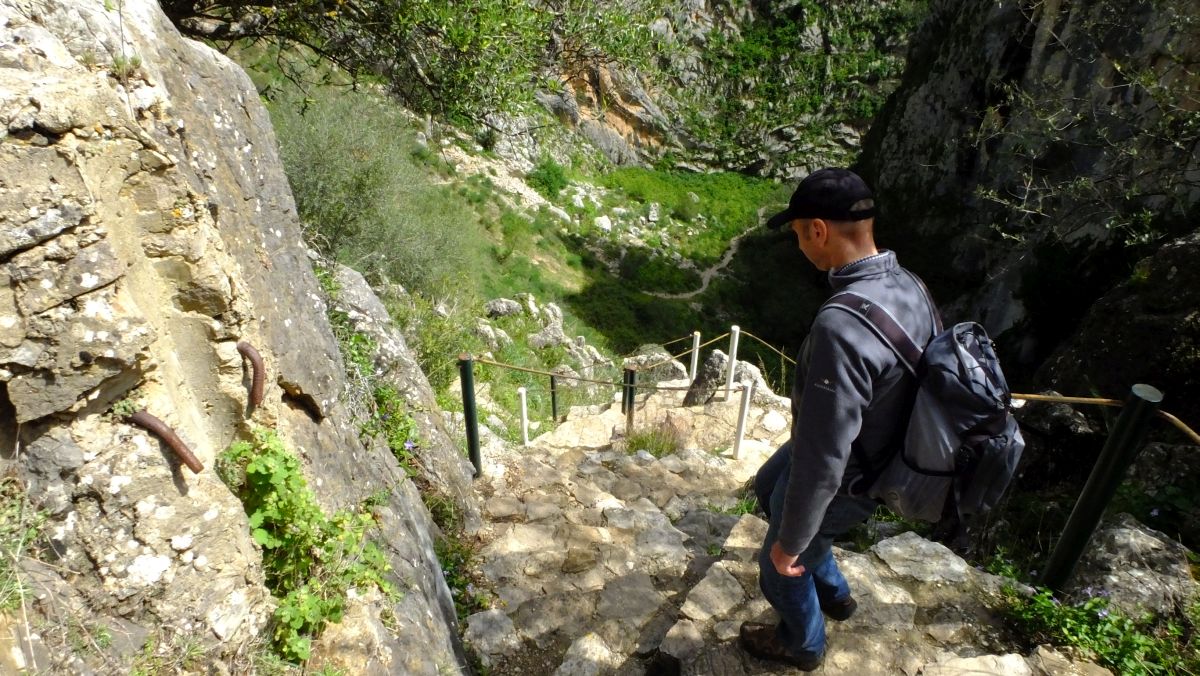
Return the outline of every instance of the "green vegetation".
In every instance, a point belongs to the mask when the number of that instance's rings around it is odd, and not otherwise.
[[[415,140],[416,122],[384,98],[365,92],[313,91],[308,97],[287,86],[275,91],[270,106],[285,166],[308,242],[323,254],[356,269],[373,282],[397,282],[409,288],[433,291],[454,286],[459,277],[478,263],[469,255],[477,249],[467,244],[477,233],[479,216],[446,186],[436,184]]]
[[[530,103],[537,88],[561,88],[562,80],[608,64],[647,65],[656,54],[657,37],[648,27],[661,12],[657,0],[634,0],[616,5],[580,0],[533,4],[520,0],[477,0],[467,5],[449,0],[275,0],[248,2],[239,0],[163,0],[163,10],[186,35],[221,42],[269,38],[286,47],[284,65],[296,80],[312,77],[312,60],[323,61],[358,79],[379,83],[413,111],[437,114],[449,119],[483,121],[487,113],[517,108]]]
[[[707,70],[719,84],[717,90],[683,90],[677,94],[687,103],[683,120],[691,135],[735,157],[742,148],[759,146],[760,134],[790,121],[809,120],[797,131],[811,142],[825,139],[829,126],[846,122],[865,124],[873,117],[898,79],[905,63],[901,45],[925,12],[926,0],[879,3],[868,0],[839,0],[835,2],[801,1],[796,8],[765,13],[730,36],[719,25],[710,32],[702,57]],[[824,143],[826,152],[835,153],[839,150]]]
[[[731,504],[726,506],[710,504],[705,507],[706,510],[715,513],[739,516],[757,513],[758,509],[757,499],[752,490],[748,489]]]
[[[683,440],[673,428],[666,424],[634,429],[625,440],[625,447],[628,452],[633,453],[644,450],[656,458],[661,458],[677,452],[682,449]]]
[[[565,170],[553,158],[545,157],[527,174],[525,179],[528,184],[549,200],[558,196],[562,189],[566,187],[568,182]]]
[[[345,609],[347,591],[353,586],[377,586],[386,596],[398,593],[384,577],[390,569],[379,549],[366,539],[366,533],[374,524],[374,518],[368,511],[339,511],[328,517],[319,506],[304,477],[298,457],[286,449],[274,431],[258,427],[253,433],[253,441],[237,441],[218,457],[217,472],[244,505],[255,542],[263,548],[263,564],[268,588],[280,601],[273,619],[273,646],[287,660],[302,661],[309,657],[312,638],[319,634],[327,622],[339,622]]]
[[[408,405],[399,392],[391,385],[377,385],[373,391],[374,410],[371,416],[362,426],[362,435],[369,437],[378,437],[383,439],[400,465],[409,477],[417,476],[418,469],[416,457],[419,446],[414,422],[408,412]]]
[[[1111,605],[1104,590],[1084,589],[1084,599],[1074,602],[1059,601],[1050,590],[1042,589],[1029,596],[1008,585],[1004,590],[1003,614],[1029,648],[1046,643],[1077,648],[1087,657],[1122,675],[1191,674],[1200,672],[1200,639],[1194,631],[1200,624],[1200,607],[1193,604],[1181,618],[1157,621],[1151,616],[1133,619]]]
[[[19,576],[19,561],[31,552],[41,533],[47,518],[45,514],[34,509],[30,504],[20,481],[14,477],[0,478],[0,613],[11,612],[20,608],[27,592]]]
[[[679,236],[678,249],[679,253],[703,266],[716,263],[732,238],[758,225],[758,210],[773,203],[785,204],[789,194],[788,188],[777,183],[730,172],[705,174],[631,167],[615,169],[601,177],[601,184],[643,204],[658,203],[669,213],[683,213],[691,217],[681,219],[689,223],[702,214],[706,220],[704,227],[695,229],[695,234]]]

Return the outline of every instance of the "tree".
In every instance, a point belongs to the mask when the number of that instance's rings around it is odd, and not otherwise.
[[[555,88],[575,75],[618,63],[629,69],[644,66],[652,58],[658,42],[649,27],[656,17],[662,0],[626,0],[616,3],[599,3],[589,0],[476,0],[468,3],[452,0],[160,0],[166,14],[187,35],[223,44],[250,39],[270,39],[285,47],[300,46],[358,79],[380,81],[414,111],[456,119],[483,120],[488,113],[514,109],[532,100],[532,93],[539,87]]]

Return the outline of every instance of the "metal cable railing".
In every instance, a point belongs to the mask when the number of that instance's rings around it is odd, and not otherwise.
[[[1149,385],[1134,385],[1127,401],[1105,398],[1011,393],[1012,400],[1112,407],[1122,408],[1049,560],[1040,580],[1044,586],[1060,591],[1072,572],[1087,542],[1145,440],[1150,419],[1155,416],[1167,421],[1195,444],[1200,445],[1200,435],[1176,416],[1159,409],[1163,394]],[[473,364],[478,363],[550,378],[552,417],[557,421],[557,378],[621,389],[627,436],[632,432],[637,392],[687,391],[692,388],[637,383],[638,370],[649,371],[691,353],[693,357],[689,380],[695,382],[699,350],[727,337],[731,338],[725,401],[729,400],[737,359],[739,327],[733,326],[731,331],[701,344],[699,332],[692,333],[693,346],[687,350],[640,368],[625,368],[622,383],[507,364],[489,359],[460,355],[460,371],[469,456],[478,476],[482,472],[474,396]],[[734,458],[738,456],[755,385],[739,386],[742,395],[733,448]],[[518,389],[521,404],[522,436],[528,446],[528,423],[525,387]],[[754,334],[744,332],[795,366],[796,361]],[[687,339],[683,337],[663,345],[673,345]]]

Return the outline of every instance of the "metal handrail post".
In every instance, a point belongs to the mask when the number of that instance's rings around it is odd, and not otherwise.
[[[529,447],[529,428],[528,417],[527,394],[526,388],[522,386],[517,390],[520,403],[521,423],[522,438],[523,446]]]
[[[621,411],[624,415],[628,410],[630,406],[631,380],[633,369],[625,368],[623,371],[623,379],[621,397]]]
[[[744,436],[746,422],[748,417],[749,407],[755,391],[756,383],[752,380],[749,386],[743,386],[742,391],[742,396],[736,432],[735,440],[733,446],[733,459],[737,460],[740,456],[740,449]]]
[[[1071,575],[1103,513],[1116,492],[1128,468],[1140,451],[1150,423],[1164,396],[1157,388],[1143,384],[1138,384],[1133,387],[1119,416],[1074,507],[1062,534],[1046,565],[1040,584],[1060,592]]]
[[[549,377],[550,381],[550,389],[552,413],[552,420],[556,425],[558,422],[558,410],[557,387],[557,380],[556,376],[552,375]]]
[[[478,428],[473,373],[473,360],[470,355],[464,353],[459,356],[460,379],[463,401],[463,408],[469,459],[475,470],[474,476],[478,477],[482,475]]]
[[[736,369],[738,345],[740,336],[740,327],[737,325],[733,325],[730,332],[731,338],[729,354],[729,362],[727,380],[725,387],[724,400],[728,402]]]
[[[701,333],[698,331],[693,331],[693,343],[692,347],[689,374],[689,382],[694,382],[698,372],[699,357],[701,338]]]
[[[634,413],[636,393],[636,382],[637,372],[633,369],[627,369],[628,378],[627,395],[628,402],[625,410],[626,420],[626,436],[630,435],[633,430]]]

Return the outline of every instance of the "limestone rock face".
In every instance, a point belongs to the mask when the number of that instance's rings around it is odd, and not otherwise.
[[[1108,596],[1113,604],[1135,618],[1146,612],[1165,612],[1171,608],[1186,607],[1200,590],[1191,575],[1186,548],[1162,533],[1147,527],[1126,514],[1121,514],[1110,523],[1102,524],[1093,535],[1072,582],[1072,591],[1083,600],[1098,595]]]
[[[1073,331],[1091,303],[1127,275],[1138,235],[1129,229],[1134,213],[1143,213],[1156,232],[1176,237],[1194,230],[1200,198],[1200,155],[1195,152],[1196,134],[1177,131],[1161,136],[1157,130],[1192,106],[1185,99],[1198,83],[1196,72],[1176,73],[1170,63],[1200,59],[1200,41],[1188,27],[1196,14],[1193,2],[1047,2],[1028,9],[1019,4],[986,0],[940,0],[930,3],[929,19],[912,40],[905,80],[873,124],[859,166],[876,193],[891,236],[906,264],[925,278],[950,315],[979,320],[993,337],[1012,329],[1010,363],[1034,367]],[[1088,363],[1106,365],[1091,374],[1104,381],[1108,372],[1131,369],[1152,351],[1113,341],[1110,349],[1127,352],[1114,363],[1097,357]],[[1155,82],[1153,96],[1131,82],[1134,71]],[[1194,335],[1193,327],[1172,325],[1168,337]],[[1106,315],[1102,334],[1121,325]]]
[[[432,549],[431,523],[418,494],[386,449],[364,447],[344,402],[345,371],[301,232],[268,117],[249,78],[233,62],[206,46],[181,38],[153,0],[85,4],[66,0],[0,0],[0,440],[24,452],[0,458],[4,471],[18,474],[39,506],[49,512],[50,567],[27,566],[36,600],[28,610],[54,619],[41,636],[39,669],[122,674],[147,638],[162,647],[193,640],[216,663],[257,639],[273,610],[243,507],[211,470],[216,455],[255,426],[270,427],[304,460],[310,482],[326,510],[355,505],[378,491],[389,496],[379,510],[381,541],[406,595],[391,610],[401,632],[384,631],[378,621],[385,601],[366,599],[357,633],[328,638],[372,646],[362,672],[431,672],[461,664],[453,634],[453,610]],[[159,440],[107,410],[123,397],[170,425],[205,467],[194,475]],[[266,365],[265,398],[258,407],[248,405],[249,368],[237,351],[239,340],[255,345]],[[70,631],[81,622],[122,635],[105,654],[77,650]],[[453,486],[454,463],[431,461],[432,473]],[[397,661],[410,652],[417,662]]]

